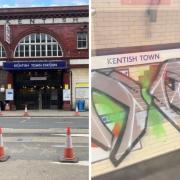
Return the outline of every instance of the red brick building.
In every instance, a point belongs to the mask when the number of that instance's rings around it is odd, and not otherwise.
[[[11,109],[23,109],[26,104],[28,105],[30,109],[62,109],[69,110],[73,108],[77,99],[84,99],[86,103],[86,108],[88,108],[88,26],[88,6],[69,6],[65,7],[44,7],[22,8],[11,8],[1,9],[0,16],[0,102],[10,103]]]

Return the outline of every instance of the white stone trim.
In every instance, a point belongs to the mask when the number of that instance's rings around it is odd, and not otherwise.
[[[88,65],[89,63],[89,59],[70,59],[70,65]]]
[[[10,25],[27,24],[53,24],[70,23],[87,23],[89,22],[89,18],[87,17],[79,17],[75,18],[50,18],[42,19],[44,18],[39,19],[41,18],[27,19],[17,19],[7,20],[9,21],[5,20],[0,20],[0,25],[6,25],[4,24],[9,23]]]

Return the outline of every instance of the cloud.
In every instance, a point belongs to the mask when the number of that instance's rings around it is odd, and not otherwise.
[[[87,5],[88,3],[88,1],[82,0],[75,0],[71,3],[74,5]]]
[[[35,2],[34,0],[16,0],[16,4],[19,6],[31,6],[36,3]]]
[[[58,4],[52,4],[49,6],[61,6]]]

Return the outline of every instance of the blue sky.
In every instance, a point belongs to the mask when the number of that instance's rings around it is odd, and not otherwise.
[[[39,6],[61,6],[78,5],[87,5],[89,0],[0,0],[0,8],[7,7],[22,7]]]

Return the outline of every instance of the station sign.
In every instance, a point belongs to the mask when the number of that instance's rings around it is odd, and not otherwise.
[[[95,70],[96,69],[111,68],[126,67],[140,65],[145,65],[155,63],[159,63],[165,61],[169,59],[180,58],[180,49],[169,49],[167,50],[154,51],[144,52],[133,53],[123,54],[116,54],[112,55],[96,56],[92,57],[91,61],[92,61],[91,65],[92,64],[91,68]]]
[[[4,35],[5,33],[4,37],[4,41],[6,41],[9,45],[10,43],[10,39],[11,35],[10,26],[7,22],[4,26],[4,33],[5,31]]]
[[[68,67],[67,61],[63,60],[58,60],[60,61],[20,61],[14,62],[16,61],[8,62],[4,62],[3,65],[3,69],[6,70],[25,70],[42,69],[67,69]]]

